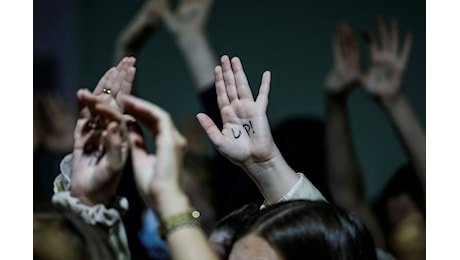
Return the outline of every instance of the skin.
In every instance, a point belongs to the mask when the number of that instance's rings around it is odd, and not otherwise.
[[[82,202],[89,205],[100,203],[108,204],[115,193],[128,153],[128,144],[126,123],[123,116],[108,105],[103,103],[90,93],[84,90],[80,90],[77,94],[80,103],[87,104],[94,113],[97,113],[102,120],[110,120],[103,129],[93,129],[89,127],[90,119],[86,117],[81,112],[76,127],[74,137],[75,140],[73,154],[71,192],[73,196],[79,197]]]
[[[114,195],[120,179],[122,170],[126,162],[128,151],[128,144],[126,122],[131,117],[122,115],[123,107],[117,100],[124,94],[130,93],[136,70],[134,66],[136,59],[132,57],[124,57],[117,66],[109,69],[99,81],[92,94],[87,90],[78,90],[77,95],[79,107],[79,114],[74,135],[71,191],[72,195],[79,198],[83,203],[91,206],[99,203],[108,204]],[[110,89],[112,93],[108,94],[103,92],[104,87]],[[89,127],[93,124],[97,127]]]
[[[172,11],[169,7],[162,10],[162,17],[167,30],[173,35],[184,58],[194,80],[197,91],[203,91],[214,83],[213,69],[216,64],[217,60],[208,41],[205,27],[207,23],[213,1],[209,0],[181,0],[176,10]]]
[[[256,184],[268,203],[275,203],[291,189],[298,180],[298,176],[287,164],[273,141],[266,112],[270,87],[270,72],[266,70],[263,74],[258,96],[254,99],[245,74],[239,58],[235,57],[230,61],[229,56],[225,55],[221,57],[221,65],[216,66],[214,71],[217,100],[223,124],[223,130],[219,129],[209,116],[201,112],[196,116],[202,127],[218,151],[232,162],[244,169]]]
[[[369,32],[364,32],[363,35],[369,46],[371,65],[366,72],[361,71],[359,60],[359,51],[355,37],[347,24],[342,24],[339,31],[333,40],[334,64],[326,78],[324,86],[328,111],[327,118],[327,147],[329,184],[336,203],[347,210],[356,212],[369,228],[373,236],[377,246],[384,249],[386,246],[382,231],[365,199],[361,173],[352,142],[348,115],[346,109],[346,101],[347,95],[351,89],[360,84],[372,99],[377,101],[388,115],[416,169],[423,184],[425,185],[426,168],[425,145],[425,136],[402,90],[402,81],[411,49],[412,38],[410,34],[406,35],[401,51],[399,44],[398,27],[395,19],[391,23],[391,27],[387,28],[382,18],[378,16],[378,24],[381,38],[379,43]]]
[[[169,6],[169,0],[146,0],[142,6],[132,19],[119,34],[115,46],[115,54],[114,56],[117,61],[126,56],[137,56],[140,50],[151,36],[157,32],[160,25],[162,12]]]
[[[278,252],[269,245],[267,241],[260,237],[252,233],[250,233],[237,241],[234,245],[230,253],[229,260],[236,260],[251,259],[258,260],[256,259],[263,260],[281,260],[284,258]]]
[[[379,16],[378,21],[380,36],[380,42],[376,41],[375,37],[365,31],[363,35],[369,46],[371,61],[371,67],[362,78],[363,87],[367,93],[381,104],[384,110],[389,116],[392,123],[401,140],[412,163],[425,189],[426,189],[426,141],[425,134],[403,91],[403,78],[407,65],[411,50],[412,42],[412,34],[406,34],[402,47],[399,46],[399,35],[397,22],[393,19],[389,28],[386,27],[383,19]]]
[[[350,124],[346,104],[347,97],[350,90],[358,85],[362,76],[358,44],[355,35],[348,24],[342,23],[332,41],[334,63],[325,80],[324,89],[327,107],[326,130],[326,145],[327,171],[330,190],[335,202],[340,206],[349,211],[356,212],[369,228],[378,247],[385,248],[385,244],[383,234],[369,205],[365,197],[365,188],[363,183],[363,179],[352,141]]]
[[[148,129],[155,140],[156,148],[154,153],[149,153],[146,149],[144,135],[133,127],[129,133],[129,140],[136,183],[143,198],[148,206],[152,208],[161,221],[164,221],[172,216],[189,211],[192,207],[189,199],[180,185],[180,175],[183,171],[182,167],[183,155],[186,144],[186,140],[178,131],[174,125],[168,113],[157,106],[144,100],[131,96],[124,96],[123,101],[126,111],[135,117]],[[203,231],[199,227],[188,225],[176,229],[167,235],[166,239],[172,259],[217,259],[217,255],[212,250]]]

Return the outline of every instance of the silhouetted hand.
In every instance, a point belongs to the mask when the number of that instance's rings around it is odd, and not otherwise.
[[[363,32],[363,35],[367,42],[370,48],[371,66],[370,68],[362,80],[365,89],[368,93],[381,99],[392,99],[398,97],[402,91],[402,79],[405,71],[411,48],[412,41],[412,37],[410,34],[406,35],[403,47],[401,51],[399,49],[398,24],[394,19],[391,23],[391,29],[388,31],[382,18],[378,16],[378,22],[380,31],[381,39],[380,45],[377,44],[375,39],[369,32]]]
[[[342,23],[337,34],[333,36],[332,43],[333,49],[334,63],[325,80],[324,86],[326,91],[331,94],[339,94],[351,88],[354,84],[358,83],[361,76],[361,68],[358,44],[356,38],[348,24]]]
[[[191,32],[200,32],[204,31],[204,27],[206,23],[209,13],[210,8],[212,4],[212,0],[181,0],[177,9],[174,13],[169,9],[164,9],[163,17],[166,26],[169,31],[174,34],[179,34]]]

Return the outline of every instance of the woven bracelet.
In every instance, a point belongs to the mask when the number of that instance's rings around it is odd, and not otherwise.
[[[199,227],[200,225],[199,219],[200,215],[200,212],[194,209],[192,210],[174,215],[168,218],[164,221],[161,224],[158,228],[158,232],[160,236],[163,240],[165,240],[167,235],[173,231],[181,227],[191,226],[195,226]]]

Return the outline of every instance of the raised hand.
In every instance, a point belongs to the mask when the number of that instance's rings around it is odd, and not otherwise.
[[[372,95],[382,99],[392,99],[398,97],[402,91],[402,80],[409,56],[412,42],[412,36],[409,34],[406,35],[401,52],[399,49],[398,25],[394,19],[391,23],[391,27],[388,31],[382,18],[378,16],[378,22],[381,39],[380,45],[377,44],[375,39],[369,32],[364,32],[363,35],[369,45],[371,61],[371,67],[363,78],[362,80],[365,90]]]
[[[130,94],[131,92],[136,70],[134,66],[136,59],[133,57],[124,57],[115,68],[114,66],[108,70],[99,81],[94,90],[93,93],[97,99],[103,103],[108,105],[119,112],[123,113],[124,111],[123,103],[119,100],[122,95]],[[90,121],[89,126],[94,129],[102,129],[106,127],[101,117],[87,106],[81,106],[80,117],[85,116]]]
[[[145,0],[145,2],[131,20],[118,35],[115,46],[115,56],[116,62],[125,56],[137,56],[137,54],[147,41],[158,29],[160,25],[162,15],[167,8],[169,8],[169,0]]]
[[[124,110],[122,103],[118,100],[122,94],[123,95],[130,94],[131,92],[136,70],[134,66],[137,58],[131,57],[123,57],[116,67],[113,67],[108,70],[99,81],[92,94],[103,97],[103,102],[113,107],[122,113]]]
[[[337,34],[333,36],[332,42],[334,61],[333,67],[329,72],[325,80],[324,86],[326,91],[331,94],[339,94],[347,90],[359,81],[361,74],[361,68],[358,44],[356,38],[349,25],[345,23],[342,23]]]
[[[178,194],[183,194],[180,184],[180,173],[182,169],[182,165],[183,155],[186,144],[186,140],[178,131],[174,125],[168,113],[157,106],[141,99],[131,96],[125,96],[123,101],[127,111],[142,122],[147,128],[153,136],[156,145],[155,154],[149,153],[146,148],[144,136],[138,127],[131,127],[129,135],[133,164],[136,182],[143,197],[147,204],[155,208],[160,206],[159,215],[169,214],[163,208],[170,205],[164,205],[163,198],[168,197],[171,193]]]
[[[231,60],[231,64],[228,56],[224,55],[221,59],[221,66],[216,66],[215,71],[215,83],[217,98],[223,125],[222,131],[218,129],[214,122],[205,114],[201,113],[197,115],[198,120],[217,150],[234,163],[241,166],[248,163],[255,162],[261,162],[270,160],[274,155],[275,146],[271,134],[268,120],[266,114],[266,110],[268,103],[268,97],[270,86],[270,72],[267,71],[263,74],[258,96],[255,101],[241,63],[239,58],[235,57]]]
[[[177,9],[174,13],[167,8],[163,14],[164,22],[168,29],[171,33],[178,34],[190,32],[203,32],[205,24],[208,17],[210,8],[212,4],[212,0],[181,0],[179,5]]]
[[[75,139],[73,152],[71,192],[73,196],[79,197],[82,202],[88,205],[93,205],[99,203],[108,204],[115,193],[124,166],[128,155],[128,136],[126,124],[123,115],[111,106],[103,103],[101,99],[86,90],[79,90],[77,93],[80,109],[79,117],[74,134]],[[91,125],[89,112],[96,114],[104,121],[105,128],[94,129]]]

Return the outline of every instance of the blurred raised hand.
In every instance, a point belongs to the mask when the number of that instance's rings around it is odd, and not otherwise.
[[[145,0],[144,3],[134,16],[121,31],[117,37],[115,48],[115,53],[114,57],[116,62],[126,56],[137,56],[138,53],[147,41],[158,29],[160,25],[162,13],[169,7],[169,0]]]
[[[378,22],[381,39],[380,45],[377,44],[375,39],[368,31],[363,34],[369,45],[371,61],[372,65],[362,80],[364,89],[372,96],[377,98],[381,103],[385,111],[389,116],[392,123],[419,177],[424,187],[426,184],[426,141],[425,134],[416,115],[412,109],[403,91],[403,78],[411,50],[412,42],[412,38],[411,34],[406,34],[402,48],[399,47],[399,35],[397,22],[393,19],[389,30],[385,25],[384,20],[378,16]]]
[[[382,17],[378,17],[378,23],[380,34],[380,42],[377,42],[375,38],[371,33],[364,31],[363,35],[370,49],[371,66],[365,75],[363,76],[362,81],[364,88],[368,93],[382,100],[397,98],[402,92],[402,82],[408,59],[410,54],[412,42],[412,38],[411,34],[406,34],[402,48],[400,48],[398,26],[396,21],[392,19],[390,28],[387,28]]]
[[[350,88],[358,83],[361,77],[361,68],[359,51],[359,47],[355,36],[349,25],[343,22],[339,27],[339,31],[332,37],[332,46],[334,62],[332,67],[325,79],[324,86],[327,93],[332,94],[340,94],[350,89]]]
[[[74,134],[74,143],[72,165],[72,176],[71,189],[72,195],[79,198],[84,204],[93,205],[99,203],[109,204],[116,191],[121,175],[124,166],[126,162],[129,150],[128,135],[125,120],[122,114],[113,107],[107,104],[99,97],[91,93],[87,90],[79,90],[77,94],[80,110]],[[92,126],[93,122],[89,113],[98,115],[101,121],[105,121],[102,127],[96,128]]]
[[[172,11],[168,8],[164,9],[163,16],[165,24],[170,32],[174,34],[181,34],[191,32],[203,32],[206,24],[210,9],[212,5],[212,0],[181,0],[176,10]]]

